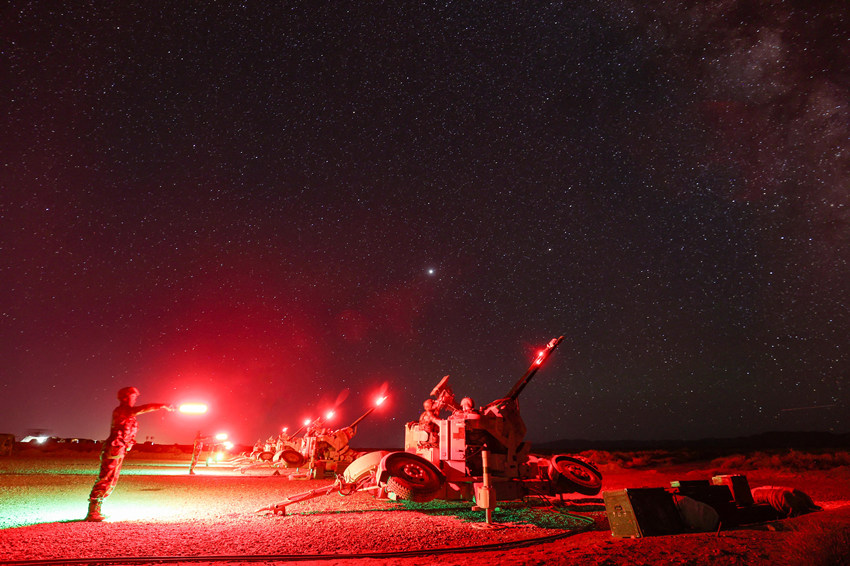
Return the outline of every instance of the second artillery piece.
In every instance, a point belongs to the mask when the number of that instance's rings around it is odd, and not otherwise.
[[[418,421],[408,423],[405,428],[405,451],[373,451],[353,461],[333,484],[293,496],[279,503],[262,508],[257,511],[284,514],[288,505],[337,491],[343,496],[358,491],[370,490],[379,498],[425,502],[438,498],[446,500],[474,500],[479,507],[490,510],[495,507],[495,500],[518,500],[530,494],[557,495],[568,493],[595,495],[601,490],[602,476],[595,465],[579,457],[563,454],[547,457],[530,454],[530,443],[524,441],[526,427],[521,417],[517,398],[551,353],[563,341],[563,336],[552,340],[539,352],[529,368],[505,396],[477,409],[468,397],[457,404],[446,375],[431,392],[431,398],[424,403],[425,411]],[[440,412],[445,409],[452,411],[448,418],[440,418]]]
[[[327,473],[340,474],[361,454],[353,450],[349,443],[356,433],[357,425],[377,408],[386,398],[382,397],[377,400],[376,404],[348,426],[335,430],[325,427],[326,421],[330,419],[333,412],[314,420],[305,422],[303,426],[290,435],[284,431],[276,438],[272,437],[264,442],[258,442],[251,454],[232,461],[233,465],[242,473],[255,468],[274,468],[278,474],[282,468],[297,473],[303,471],[303,475],[315,479],[325,478]],[[303,429],[305,434],[301,437],[297,436]]]

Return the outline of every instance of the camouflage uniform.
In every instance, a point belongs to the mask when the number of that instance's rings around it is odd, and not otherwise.
[[[198,463],[201,452],[202,452],[207,444],[209,444],[212,438],[208,436],[201,436],[199,431],[194,441],[192,457],[189,474],[194,475],[194,469]]]
[[[111,494],[118,480],[125,455],[133,447],[138,429],[137,415],[163,409],[172,410],[171,406],[166,404],[150,404],[135,406],[127,402],[129,394],[139,395],[138,390],[134,388],[125,388],[119,391],[118,397],[121,403],[112,413],[110,435],[104,442],[101,454],[101,465],[98,479],[92,489],[89,497],[90,505],[87,519],[96,521],[104,519],[100,512],[100,505],[103,499]]]
[[[419,422],[420,430],[428,433],[428,440],[424,442],[420,442],[420,447],[436,447],[439,443],[439,426],[436,421],[439,420],[439,407],[431,399],[427,399],[423,404],[425,411],[421,414]],[[435,405],[437,408],[435,411]]]

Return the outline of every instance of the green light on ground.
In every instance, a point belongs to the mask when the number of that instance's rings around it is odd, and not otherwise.
[[[0,529],[21,527],[40,524],[82,521],[86,515],[88,507],[87,493],[80,492],[77,499],[70,500],[66,497],[45,493],[35,497],[20,495],[12,497],[4,497],[0,504]],[[161,501],[144,500],[133,494],[122,494],[118,496],[114,495],[104,500],[102,510],[107,518],[106,522],[149,521],[153,520],[162,521],[185,519],[184,510],[177,506],[163,505]]]

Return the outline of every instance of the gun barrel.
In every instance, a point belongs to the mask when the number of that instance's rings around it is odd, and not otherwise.
[[[353,428],[375,410],[378,407],[372,407],[365,413],[357,419],[350,425],[349,424],[349,428]]]
[[[526,372],[517,382],[509,392],[505,399],[510,399],[515,401],[531,379],[551,353],[561,342],[565,336],[560,336],[559,338],[551,340],[543,350],[541,350]]]

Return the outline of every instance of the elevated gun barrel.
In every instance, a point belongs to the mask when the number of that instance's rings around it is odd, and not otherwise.
[[[305,425],[300,426],[295,432],[288,436],[291,438],[294,438],[307,426]]]
[[[541,350],[526,372],[517,382],[509,392],[505,398],[515,401],[531,379],[551,353],[561,342],[565,336],[560,336],[559,338],[551,340],[544,349]]]
[[[372,407],[364,414],[358,418],[350,425],[349,424],[349,428],[353,428],[374,411],[377,407]]]
[[[369,415],[388,398],[386,396],[382,396],[378,398],[374,406],[367,410],[366,413],[361,416],[352,423],[348,428],[353,428]]]

